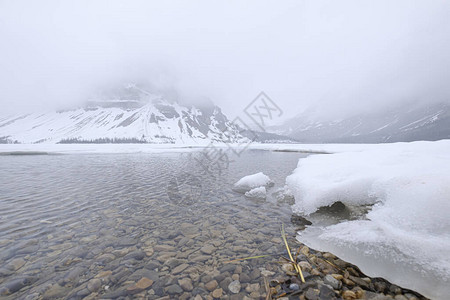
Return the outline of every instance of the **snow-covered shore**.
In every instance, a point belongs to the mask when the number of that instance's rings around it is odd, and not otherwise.
[[[0,154],[5,154],[17,152],[28,153],[36,153],[36,152],[52,154],[83,154],[103,153],[107,154],[122,153],[153,153],[176,152],[197,151],[207,146],[205,145],[187,145],[181,144],[177,145],[171,144],[45,144],[0,144]]]
[[[114,144],[56,144],[48,143],[26,144],[0,144],[0,153],[6,153],[18,151],[23,152],[43,152],[61,154],[94,153],[141,153],[172,152],[199,151],[211,145],[206,139],[203,143],[181,144],[124,144],[120,143]],[[227,149],[232,148],[240,151],[245,149],[252,150],[261,150],[287,152],[322,153],[331,153],[346,152],[361,151],[373,148],[385,147],[389,148],[393,145],[406,145],[409,143],[384,144],[380,145],[370,144],[263,144],[259,143],[241,144],[236,144],[214,143],[213,146],[218,148]],[[431,142],[422,142],[426,144]]]
[[[434,142],[421,142],[375,145],[355,147],[349,145],[347,149],[337,147],[333,149],[339,152],[329,155],[314,155],[300,159],[297,168],[286,181],[296,200],[293,210],[298,213],[309,215],[321,207],[328,206],[339,201],[351,207],[366,205],[372,205],[367,214],[359,216],[357,220],[345,221],[332,225],[315,224],[299,235],[299,240],[317,249],[329,251],[357,265],[370,276],[381,276],[396,283],[418,291],[432,298],[443,299],[450,294],[450,196],[450,140]],[[323,149],[328,151],[334,148],[325,145]]]

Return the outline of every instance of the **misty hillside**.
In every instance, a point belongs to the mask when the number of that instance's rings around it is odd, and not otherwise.
[[[169,100],[163,96],[149,93],[134,86],[110,91],[88,102],[84,107],[71,110],[16,115],[0,117],[0,143],[181,143],[206,144],[212,141],[235,143],[252,141],[263,142],[294,142],[290,138],[268,133],[244,130],[227,118],[222,112],[220,108],[209,101],[193,106],[183,105],[175,101]]]
[[[417,106],[419,105],[406,105],[375,112],[362,114],[346,118],[326,121],[316,117],[312,117],[312,113],[307,111],[287,121],[282,125],[270,128],[270,131],[289,136],[306,143],[371,143],[394,142],[404,142],[422,140],[428,140],[430,141],[450,138],[450,105],[445,103]]]
[[[89,101],[84,107],[72,110],[44,113],[22,114],[6,117],[0,117],[0,138],[1,142],[38,143],[44,142],[51,143],[122,142],[165,143],[206,143],[210,141],[217,141],[236,142],[247,138],[239,133],[239,129],[227,119],[219,107],[207,103],[201,107],[189,107],[170,101],[159,95],[155,95],[128,89],[114,95],[108,94],[107,98],[103,98]]]

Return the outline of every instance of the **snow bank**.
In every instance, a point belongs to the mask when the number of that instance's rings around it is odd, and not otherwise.
[[[449,256],[450,244],[450,141],[421,142],[394,144],[388,146],[372,147],[363,151],[310,156],[299,160],[297,169],[285,180],[295,198],[294,212],[310,214],[322,206],[328,206],[339,201],[349,206],[373,204],[371,211],[366,215],[364,220],[350,221],[320,228],[312,228],[302,235],[302,241],[308,241],[318,248],[328,248],[344,258],[351,248],[366,258],[357,262],[363,267],[382,262],[401,266],[401,274],[394,274],[391,267],[378,268],[374,275],[386,277],[396,282],[418,290],[435,298],[442,298],[445,293],[450,294],[450,261]],[[432,277],[435,283],[429,282]]]
[[[234,185],[233,190],[238,192],[245,193],[255,188],[262,187],[268,187],[274,185],[274,184],[270,178],[266,175],[261,172],[255,174],[246,176],[242,178],[237,182]]]
[[[294,209],[298,212],[309,214],[315,211],[322,206],[328,206],[339,200],[348,205],[358,205],[373,204],[378,202],[395,201],[408,197],[412,187],[419,184],[421,193],[424,197],[429,196],[436,189],[445,188],[450,181],[450,140],[440,142],[419,142],[407,144],[393,144],[389,147],[372,148],[364,151],[309,156],[300,160],[296,170],[286,179],[286,183],[297,200]],[[434,196],[439,197],[438,204],[447,206],[450,202],[443,200],[450,195],[446,190]],[[436,201],[431,199],[426,199],[427,203]],[[409,200],[407,204],[414,204]]]

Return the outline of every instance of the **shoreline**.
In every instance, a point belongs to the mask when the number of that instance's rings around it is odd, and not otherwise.
[[[312,300],[321,299],[342,299],[346,300],[361,299],[386,300],[390,299],[401,300],[427,300],[430,299],[413,290],[396,285],[381,277],[371,277],[367,276],[355,265],[343,260],[329,252],[324,252],[312,249],[295,239],[297,250],[294,256],[297,263],[301,268],[305,282],[302,281],[298,273],[294,269],[294,265],[285,257],[285,263],[280,266],[285,273],[284,277],[272,278],[268,283],[266,287],[270,294],[265,299],[280,299],[284,300],[291,299]]]
[[[133,209],[134,217],[127,210],[101,213],[105,220],[124,219],[129,221],[102,229],[110,236],[120,232],[132,231],[139,227],[131,220],[149,220],[147,214],[141,215],[153,205],[160,216],[151,218],[150,224],[166,224],[166,215],[170,216],[180,227],[163,229],[156,234],[139,232],[140,239],[131,245],[112,244],[97,237],[104,247],[93,246],[89,248],[92,253],[86,260],[80,253],[75,253],[73,265],[80,264],[87,273],[82,276],[76,276],[74,282],[64,282],[63,286],[42,284],[41,289],[32,282],[21,282],[19,287],[14,280],[0,280],[0,290],[8,294],[18,287],[23,296],[28,290],[41,296],[61,292],[69,292],[74,296],[110,297],[119,295],[125,297],[139,296],[156,299],[168,293],[189,299],[188,295],[209,299],[220,292],[223,299],[242,299],[254,292],[252,299],[263,299],[267,292],[275,288],[274,296],[286,297],[290,295],[296,299],[365,299],[392,299],[403,300],[428,299],[418,293],[409,289],[400,288],[384,279],[365,276],[357,266],[338,259],[332,254],[309,249],[296,240],[292,245],[301,245],[304,253],[298,256],[304,268],[306,283],[301,283],[289,267],[276,261],[287,253],[279,236],[279,222],[288,222],[288,215],[281,217],[278,208],[268,210],[278,212],[270,215],[264,210],[256,211],[263,204],[250,200],[243,204],[238,197],[234,200],[224,205],[219,202],[210,202],[215,205],[200,206],[206,214],[202,214],[201,218],[181,210],[179,215],[173,216],[174,210],[146,200],[136,203],[142,210]],[[45,237],[51,248],[44,250],[59,258],[58,247],[91,243],[91,236],[76,232],[70,241],[50,235]],[[94,148],[77,149],[65,149],[64,154],[105,153],[143,153],[139,147],[130,149],[113,149],[109,152]],[[269,254],[275,257],[238,263],[232,268],[228,265],[223,266],[224,261],[237,257]],[[24,258],[27,265],[19,272],[28,276],[40,266],[34,257],[28,257],[18,254],[19,259]],[[102,277],[99,289],[92,291],[87,288],[89,282],[98,283],[97,276],[106,270],[112,273],[106,279]],[[167,153],[168,147],[146,148],[147,153]],[[155,281],[145,289],[135,288],[141,284],[138,278]],[[240,289],[236,295],[228,287],[235,281],[240,281]],[[49,277],[54,276],[54,270],[64,272],[69,270],[59,268],[55,259]],[[0,267],[17,268],[7,258]],[[52,225],[46,222],[47,218],[38,224],[48,230]],[[36,151],[29,153],[15,152],[20,157],[25,154],[36,155],[45,153]],[[121,273],[125,269],[133,275],[130,279]],[[269,289],[265,289],[263,278],[269,280]],[[185,152],[185,148],[171,148],[175,152]],[[179,273],[176,268],[179,264],[186,268]],[[298,290],[288,289],[291,284],[298,285]],[[294,236],[295,226],[291,226],[290,235]],[[101,217],[96,225],[104,225]],[[275,273],[287,276],[274,277]],[[334,283],[337,288],[328,288]],[[13,157],[15,164],[20,161]],[[265,151],[280,152],[275,149]],[[188,150],[197,151],[198,147]],[[62,273],[57,276],[69,276]],[[190,289],[191,284],[196,291]],[[71,289],[70,285],[78,288]]]

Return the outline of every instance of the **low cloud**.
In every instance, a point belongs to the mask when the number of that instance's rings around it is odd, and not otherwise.
[[[450,101],[450,86],[447,82],[450,74],[450,3],[443,1],[355,1],[189,1],[80,1],[72,2],[48,1],[0,1],[0,8],[0,104],[5,112],[75,105],[99,89],[105,89],[129,82],[147,82],[157,89],[173,89],[181,97],[193,100],[210,98],[231,115],[239,115],[244,107],[263,89],[285,112],[286,118],[312,106],[323,116],[342,116],[411,101],[423,103],[434,101]]]

